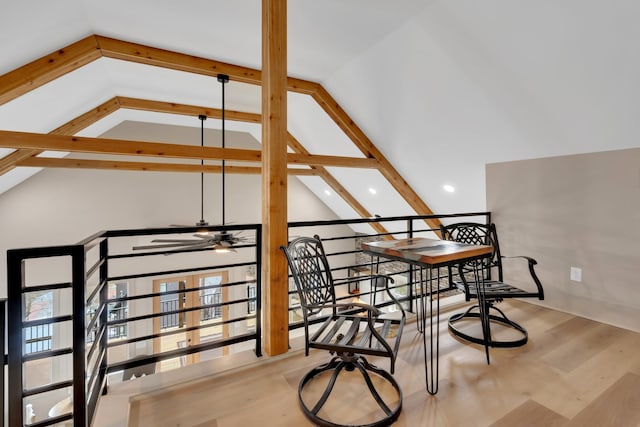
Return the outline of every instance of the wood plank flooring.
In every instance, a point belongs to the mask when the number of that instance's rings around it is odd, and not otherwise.
[[[529,344],[515,349],[490,349],[491,364],[487,365],[483,348],[457,341],[447,332],[446,319],[451,313],[442,315],[440,327],[440,373],[439,392],[435,397],[426,394],[422,341],[413,324],[408,324],[403,335],[395,376],[404,394],[403,410],[395,426],[576,427],[640,427],[640,334],[522,302],[510,301],[501,304],[501,308],[514,320],[529,330]],[[131,400],[129,411],[129,426],[214,427],[249,426],[311,426],[298,407],[297,388],[300,378],[309,369],[328,360],[329,354],[313,349],[309,357],[295,347],[288,356],[269,360],[265,358],[250,366],[188,383],[138,395]],[[354,422],[367,421],[371,408],[361,399],[356,382],[346,376],[340,389],[336,386],[336,401],[331,408],[335,415],[346,416]],[[388,361],[374,361],[387,370]]]

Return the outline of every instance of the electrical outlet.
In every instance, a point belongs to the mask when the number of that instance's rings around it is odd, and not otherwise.
[[[582,269],[577,267],[570,267],[570,279],[571,281],[580,282],[582,281]]]

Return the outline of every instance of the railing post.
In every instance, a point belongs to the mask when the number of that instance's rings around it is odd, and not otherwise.
[[[408,274],[409,292],[409,310],[407,311],[413,312],[414,304],[414,269],[412,265],[410,265]],[[407,229],[408,229],[407,233],[409,238],[412,238],[414,233],[413,226],[413,221],[411,218],[407,220]]]
[[[262,322],[262,285],[263,287],[262,278],[262,225],[258,225],[256,229],[256,304],[256,345],[255,352],[256,356],[261,357],[262,355],[262,330],[261,326]]]
[[[102,357],[99,372],[99,381],[103,382],[104,386],[101,394],[107,394],[107,381],[105,380],[108,366],[108,353],[107,349],[109,334],[109,330],[107,325],[108,319],[108,285],[107,281],[108,275],[108,238],[104,238],[100,243],[100,260],[102,263],[100,267],[100,283],[102,287],[100,294],[100,305],[101,311],[100,322],[101,328],[104,328],[104,332],[101,337],[100,350],[104,356]]]
[[[0,394],[0,418],[0,426],[4,426],[5,410],[5,396],[4,392],[5,388],[5,366],[6,362],[5,355],[5,339],[6,325],[5,321],[6,311],[6,299],[0,299],[0,356],[2,361],[2,365],[0,367],[0,387],[2,387]]]
[[[8,423],[10,427],[19,426],[23,426],[23,414],[22,389],[23,379],[22,356],[22,289],[24,286],[24,277],[23,273],[24,261],[18,252],[10,250],[7,253],[7,287],[8,297],[7,301],[8,325],[7,333],[8,343],[8,372],[9,374],[7,404],[8,402]]]
[[[86,374],[86,296],[85,253],[84,246],[79,245],[72,248],[72,344],[73,352],[72,356],[73,388],[73,419],[75,427],[84,427],[88,426],[87,415]]]

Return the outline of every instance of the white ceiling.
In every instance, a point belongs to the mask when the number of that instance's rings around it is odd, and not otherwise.
[[[484,165],[491,162],[636,147],[640,137],[636,118],[640,109],[640,49],[639,2],[632,0],[569,0],[559,1],[465,0],[289,0],[288,5],[288,75],[322,83],[430,207],[440,213],[484,209]],[[213,1],[123,0],[59,0],[55,2],[0,0],[0,75],[90,34],[97,34],[260,69],[261,31],[260,0]],[[0,129],[47,132],[116,95],[208,106],[220,106],[220,88],[215,79],[110,59],[101,59],[0,107]],[[289,95],[289,130],[311,153],[361,155],[309,97],[297,94]],[[403,213],[407,208],[372,171],[334,171],[369,211],[383,215]],[[81,133],[93,137],[126,120],[200,126],[197,119],[121,109]],[[232,82],[227,87],[227,108],[259,112],[260,90],[255,86]],[[316,179],[310,187],[342,216],[350,211],[326,195]],[[0,192],[14,184],[25,169],[0,177]],[[236,128],[260,138],[259,126],[238,124]],[[360,192],[373,183],[380,188],[377,198]],[[441,187],[447,183],[457,186],[456,193],[446,193]],[[208,119],[207,127],[216,127],[218,122]]]

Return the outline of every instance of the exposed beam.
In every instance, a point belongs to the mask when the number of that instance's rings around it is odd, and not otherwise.
[[[0,77],[0,106],[22,95],[59,77],[77,69],[99,58],[101,54],[95,36],[89,36],[77,42],[44,56],[5,74]]]
[[[319,177],[323,179],[328,186],[338,195],[359,215],[364,218],[372,217],[373,216],[363,205],[359,203],[357,199],[351,195],[345,187],[341,185],[337,179],[325,168],[321,166],[312,166],[311,168],[316,172]],[[297,153],[310,154],[296,138],[289,134],[288,145]],[[370,223],[371,227],[377,232],[383,234],[389,233],[387,229],[379,223]]]
[[[11,169],[15,166],[54,168],[73,168],[148,171],[183,172],[195,172],[220,173],[220,167],[213,165],[208,166],[176,164],[164,164],[155,162],[128,162],[109,160],[60,159],[46,158],[28,158],[41,153],[41,150],[20,149],[10,158],[0,159],[0,173],[5,159],[6,159]],[[221,118],[221,110],[213,108],[126,97],[115,97],[51,132],[53,134],[72,135],[120,108],[193,116],[202,114],[215,118]],[[288,175],[315,175],[321,177],[334,192],[338,195],[362,217],[372,217],[371,213],[363,206],[322,166],[312,166],[311,169],[289,168]],[[226,110],[224,119],[254,123],[261,123],[261,115],[256,113],[250,113]],[[297,153],[305,155],[310,154],[298,140],[288,133],[288,145]],[[234,173],[256,174],[261,172],[261,168],[230,166],[227,172]],[[376,222],[373,226],[378,233],[387,233],[386,229]]]
[[[230,76],[232,80],[259,85],[261,81],[261,74],[260,70],[235,65],[223,62],[170,51],[102,36],[96,36],[99,47],[104,57],[117,59],[187,72],[215,77],[219,74],[225,74]]]
[[[239,161],[260,162],[262,153],[258,150],[251,150],[210,147],[204,147],[187,145],[98,138],[94,138],[58,135],[47,135],[32,133],[0,131],[0,147],[21,148],[71,152],[145,156],[155,157],[220,160],[222,159]]]
[[[216,77],[219,73],[231,76],[229,80],[258,85],[262,85],[262,74],[261,70],[194,56],[124,41],[97,35],[96,37],[102,56],[106,57],[151,65],[171,69]],[[287,82],[287,88],[292,91],[310,95],[317,91],[319,84],[305,80],[288,77]]]
[[[294,153],[287,153],[287,164],[310,165],[320,166],[339,167],[371,169],[379,169],[379,164],[377,159],[360,158],[352,157],[334,156],[310,154]]]
[[[50,132],[50,134],[59,135],[73,135],[115,111],[120,109],[119,100],[115,97],[79,116]],[[15,168],[19,162],[32,156],[36,156],[42,152],[42,150],[34,149],[19,149],[10,155],[0,159],[0,176]]]
[[[136,141],[115,139],[82,137],[7,131],[0,131],[0,147],[9,148],[23,148],[41,150],[119,155],[127,155],[172,158],[220,160],[228,160],[246,162],[262,162],[262,151],[256,150],[212,147],[203,147],[188,145]],[[354,158],[337,156],[315,155],[288,153],[283,164],[312,165],[359,168],[377,168],[377,163],[376,159]]]
[[[147,99],[131,98],[119,96],[120,108],[127,108],[132,110],[153,111],[157,113],[179,114],[185,116],[192,116],[196,117],[202,114],[213,119],[218,119],[222,118],[222,110],[218,108],[202,107],[194,105],[177,104],[173,102],[153,101]],[[225,108],[224,115],[225,120],[229,120],[235,122],[258,123],[262,120],[259,113],[247,113],[242,111],[226,110]]]
[[[0,176],[14,169],[17,163],[32,156],[41,152],[41,150],[25,149],[18,149],[11,153],[0,159]]]
[[[34,157],[30,157],[17,162],[17,166],[30,167],[53,168],[119,170],[160,172],[215,173],[221,173],[221,166],[217,165],[184,164],[174,163],[146,162],[138,162],[107,160],[80,159],[64,158]],[[261,167],[251,166],[243,166],[225,165],[225,173],[234,174],[261,174]],[[288,168],[286,172],[290,175],[301,176],[309,176],[318,175],[317,171],[310,168]]]
[[[192,116],[196,117],[202,114],[210,118],[221,119],[221,109],[199,106],[188,105],[166,102],[124,97],[118,97],[119,103],[121,108],[146,111]],[[225,109],[225,120],[254,123],[261,124],[261,115],[257,113],[253,113],[243,112]]]
[[[115,97],[107,101],[88,111],[57,128],[48,133],[55,135],[66,135],[70,136],[75,134],[104,118],[121,108],[119,98]]]
[[[315,100],[323,109],[356,145],[366,157],[378,159],[380,165],[379,170],[394,188],[416,212],[421,215],[428,215],[434,213],[429,207],[418,195],[370,140],[341,107],[322,86],[319,86],[318,91],[312,95]],[[439,231],[440,223],[438,219],[425,220],[429,226]]]
[[[205,75],[216,76],[221,73],[231,76],[232,80],[253,84],[262,84],[262,71],[255,69],[198,57],[105,37],[94,35],[86,38],[32,62],[0,77],[0,105],[102,56]],[[420,214],[431,214],[431,210],[359,128],[347,114],[321,85],[306,80],[287,77],[287,90],[311,95],[336,123],[349,137],[365,156],[379,160],[379,170],[391,184],[415,211]],[[0,174],[11,160],[26,153],[20,153],[9,159],[5,157],[0,164]],[[188,114],[186,109],[182,109],[176,104],[176,114]],[[426,221],[434,228],[438,228],[439,220]],[[129,108],[136,108],[136,103],[132,101]]]

